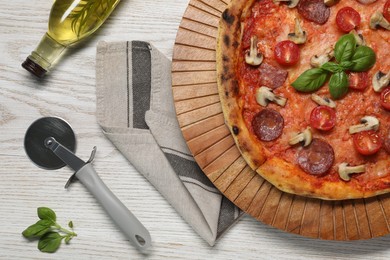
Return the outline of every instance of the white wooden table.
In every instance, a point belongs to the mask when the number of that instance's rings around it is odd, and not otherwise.
[[[209,247],[178,215],[151,185],[147,182],[103,135],[96,121],[95,112],[95,54],[97,41],[143,40],[151,42],[170,58],[177,30],[188,0],[123,0],[103,27],[88,41],[81,46],[74,48],[64,57],[51,74],[42,81],[37,80],[19,66],[37,44],[46,30],[48,16],[52,1],[34,0],[1,1],[0,18],[0,205],[0,259],[137,259],[146,257],[152,259],[171,258],[192,259],[357,259],[390,259],[390,236],[365,241],[341,242],[314,240],[282,232],[258,222],[248,216],[244,216],[239,223],[220,239],[215,247]],[[35,166],[25,155],[23,141],[26,129],[35,120],[43,116],[58,116],[67,120],[74,128],[78,141],[77,155],[84,159],[88,158],[93,146],[97,145],[98,149],[94,164],[96,171],[112,190],[149,230],[153,239],[153,248],[148,256],[138,253],[112,223],[93,198],[81,184],[76,182],[67,191],[63,187],[72,172],[67,167],[54,171],[46,171]],[[48,206],[57,212],[59,222],[63,224],[72,219],[78,236],[68,245],[64,245],[54,254],[41,253],[37,248],[37,243],[26,240],[21,234],[24,229],[37,220],[36,207]]]

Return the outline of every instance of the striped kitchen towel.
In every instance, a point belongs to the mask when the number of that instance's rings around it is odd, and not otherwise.
[[[176,210],[193,228],[197,233],[211,245],[231,226],[235,223],[243,213],[218,191],[204,174],[193,158],[182,136],[176,117],[173,101],[171,85],[171,62],[154,47],[147,42],[133,41],[112,43],[100,42],[97,48],[96,80],[97,90],[97,113],[98,121],[104,133],[118,149],[132,164],[165,198]]]

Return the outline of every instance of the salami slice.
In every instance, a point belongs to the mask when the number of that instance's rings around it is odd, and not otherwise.
[[[300,0],[297,7],[298,9],[299,14],[303,16],[305,19],[313,22],[319,24],[323,24],[327,22],[329,18],[330,14],[330,9],[329,7],[325,5],[324,0]]]
[[[334,160],[334,151],[332,147],[326,142],[320,139],[315,138],[310,145],[306,148],[302,149],[298,155],[297,161],[300,167],[307,173],[314,175],[322,175],[328,172],[333,164]]]
[[[282,133],[284,125],[284,120],[280,113],[273,109],[264,109],[255,115],[252,121],[252,126],[255,134],[260,140],[265,141],[272,141],[278,138]]]
[[[265,86],[270,88],[273,89],[280,87],[283,85],[287,77],[288,73],[286,70],[280,68],[266,63],[262,63],[259,68],[260,74],[259,84],[262,86]]]

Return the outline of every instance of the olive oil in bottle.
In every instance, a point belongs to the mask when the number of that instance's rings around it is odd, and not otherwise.
[[[43,37],[35,50],[28,57],[22,66],[37,77],[43,77],[52,65],[68,46],[75,44],[84,39],[93,33],[101,26],[117,5],[120,0],[56,0],[51,10],[49,20],[48,30]]]

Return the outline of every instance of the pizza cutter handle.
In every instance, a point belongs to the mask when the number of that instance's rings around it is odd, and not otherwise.
[[[126,236],[141,252],[145,252],[145,250],[151,246],[151,237],[147,229],[142,224],[127,208],[111,191],[104,183],[98,175],[90,163],[86,163],[75,175],[80,182],[86,187],[97,200],[116,224]]]

